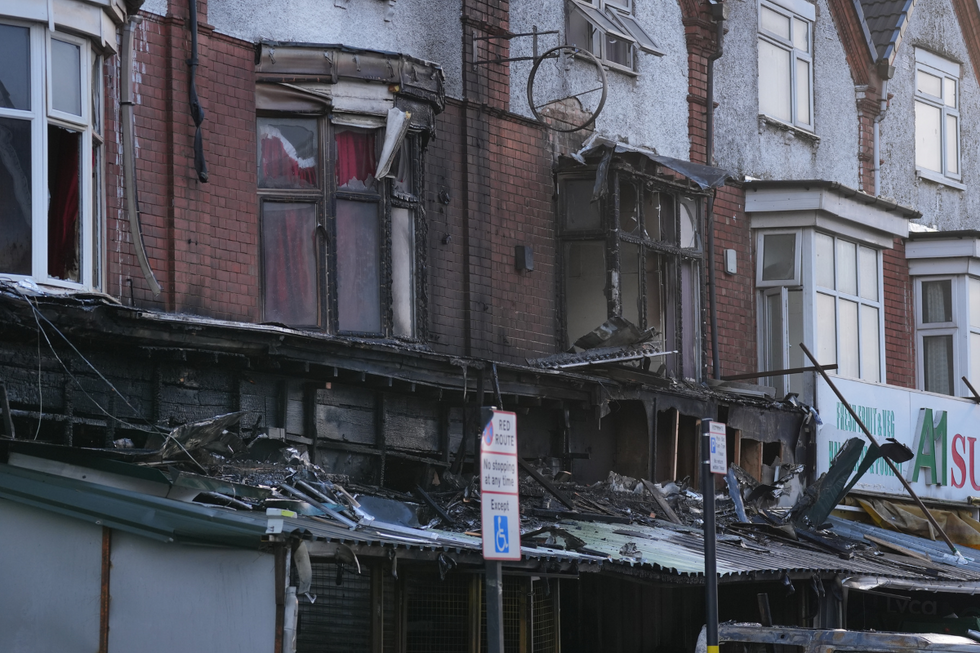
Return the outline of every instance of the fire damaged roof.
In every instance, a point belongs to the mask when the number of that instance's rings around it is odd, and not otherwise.
[[[247,486],[216,474],[211,487],[202,480],[179,483],[179,472],[115,461],[100,466],[98,452],[88,451],[78,465],[64,462],[64,448],[6,441],[7,464],[0,464],[0,498],[165,542],[257,548],[275,540],[306,539],[315,555],[345,547],[353,555],[407,550],[436,560],[475,564],[480,561],[480,538],[472,529],[472,516],[479,512],[479,495],[466,487],[455,491],[457,510],[445,491],[431,502],[441,503],[449,522],[425,510],[425,501],[411,502],[393,491],[350,484],[346,489],[314,466],[300,461],[240,473],[254,485]],[[526,476],[522,482],[522,553],[526,564],[570,565],[579,571],[609,571],[667,582],[697,582],[703,575],[703,537],[698,521],[697,494],[675,488],[673,503],[681,517],[664,507],[659,486],[612,474],[607,482],[584,488],[562,484],[574,509],[554,511],[547,493],[529,491],[535,480]],[[915,559],[887,556],[840,523],[841,533],[782,529],[763,523],[739,523],[733,519],[731,507],[719,496],[720,523],[728,525],[718,536],[718,573],[727,581],[797,579],[839,574],[907,586],[949,584],[954,592],[980,589],[980,564],[950,564],[942,559],[928,566]],[[234,494],[236,498],[226,507],[201,502]],[[425,525],[416,519],[429,514]],[[666,514],[681,523],[665,521]],[[279,486],[262,486],[264,480]]]

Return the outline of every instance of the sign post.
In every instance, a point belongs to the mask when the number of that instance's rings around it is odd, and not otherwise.
[[[706,602],[706,635],[707,653],[719,653],[718,635],[718,610],[716,552],[715,499],[714,474],[727,474],[727,455],[726,424],[705,418],[702,422],[702,446],[701,486],[703,499],[704,551],[704,558]]]
[[[486,587],[488,652],[493,653],[504,653],[501,561],[519,561],[521,557],[518,462],[517,445],[516,413],[494,410],[481,435],[480,448],[480,474],[483,557],[486,561]]]

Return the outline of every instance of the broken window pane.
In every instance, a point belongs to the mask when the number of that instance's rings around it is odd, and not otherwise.
[[[393,330],[396,336],[414,337],[415,309],[414,264],[415,254],[415,234],[413,213],[408,208],[392,207],[391,212],[392,254],[392,270],[391,274],[392,294]]]
[[[317,171],[318,125],[316,119],[280,118],[258,118],[259,161],[258,170],[258,184],[260,188],[311,189],[318,187]]]
[[[381,331],[380,288],[381,272],[378,205],[372,202],[362,202],[337,199],[336,215],[337,305],[338,327],[341,331],[364,333],[376,333]]]
[[[763,260],[762,281],[793,281],[796,275],[796,234],[767,234],[763,236]]]
[[[354,191],[373,191],[376,185],[376,181],[373,175],[377,168],[377,161],[375,143],[375,133],[370,131],[346,128],[341,128],[336,131],[336,155],[335,170],[338,189],[342,189]]]
[[[415,193],[414,188],[412,145],[411,138],[406,137],[397,155],[396,162],[392,167],[395,172],[395,178],[393,184],[393,189],[396,196],[409,196],[414,197]]]
[[[640,295],[639,274],[640,264],[639,260],[640,252],[639,246],[626,242],[620,244],[620,278],[622,317],[635,325],[640,326]]]
[[[0,24],[0,60],[3,64],[0,68],[0,108],[31,110],[30,95],[31,82],[30,77],[30,30],[25,27]]]
[[[81,117],[82,109],[81,86],[81,51],[80,46],[55,39],[51,39],[51,71],[52,109]]]
[[[620,184],[620,198],[619,202],[620,216],[619,228],[626,233],[637,233],[639,226],[639,218],[636,187],[632,184],[626,183]]]
[[[673,244],[677,244],[677,220],[676,201],[673,195],[666,193],[658,193],[660,201],[660,212],[659,210],[661,228],[662,232],[661,237],[662,240]]]
[[[50,125],[48,129],[48,275],[54,278],[79,282],[80,278],[80,169],[81,133]]]
[[[565,230],[570,231],[596,230],[600,229],[601,222],[598,207],[598,202],[592,202],[592,196],[594,181],[590,180],[567,180],[564,185],[566,195],[565,202]]]
[[[922,281],[921,286],[921,319],[924,324],[953,322],[952,312],[951,287],[951,280],[940,280],[936,281]]]
[[[665,283],[665,266],[662,256],[647,249],[645,260],[646,274],[646,321],[643,328],[655,327],[657,335],[654,341],[660,344],[663,349],[665,345],[665,298],[666,294]]]
[[[605,292],[605,246],[603,241],[565,242],[563,251],[565,286],[566,310],[566,326],[569,343],[573,343],[579,338],[605,322],[607,318],[607,302]]]
[[[32,227],[31,194],[32,190],[31,169],[31,125],[29,121],[0,118],[0,140],[7,155],[0,157],[0,272],[27,275],[32,273]]]
[[[941,336],[923,336],[923,369],[924,391],[953,395],[953,335],[943,335]]]
[[[644,236],[654,240],[661,240],[661,211],[660,194],[654,191],[648,190],[644,192],[643,217]]]
[[[695,201],[685,198],[680,201],[680,247],[685,248],[699,248],[699,229],[697,204]]]
[[[263,202],[261,207],[264,296],[264,320],[296,326],[311,326],[317,324],[317,289],[315,228],[316,224],[316,206],[311,203],[285,203]]]

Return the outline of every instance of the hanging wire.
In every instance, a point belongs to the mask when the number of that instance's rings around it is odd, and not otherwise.
[[[32,302],[29,297],[25,296],[26,301],[32,310],[40,333],[44,338],[55,358],[75,384],[90,401],[107,417],[126,427],[136,430],[153,433],[166,431],[139,416],[138,412],[104,375],[96,369],[52,322],[46,318]],[[57,353],[50,339],[40,323],[39,318],[44,320],[52,328],[98,376],[105,383],[117,394],[136,416],[146,422],[151,428],[135,425],[113,415],[104,408],[87,392]]]
[[[36,441],[39,435],[43,418],[43,401],[42,378],[41,343],[41,334],[42,330],[36,314],[33,315],[38,327],[37,344],[37,352],[38,370],[37,381],[39,405],[38,410],[39,414],[35,434],[33,440]]]

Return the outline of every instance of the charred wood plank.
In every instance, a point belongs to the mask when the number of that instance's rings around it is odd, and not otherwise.
[[[533,478],[537,482],[560,501],[564,505],[571,510],[575,510],[574,502],[566,496],[552,483],[535,470],[526,462],[522,458],[518,457],[518,461],[520,468]]]

